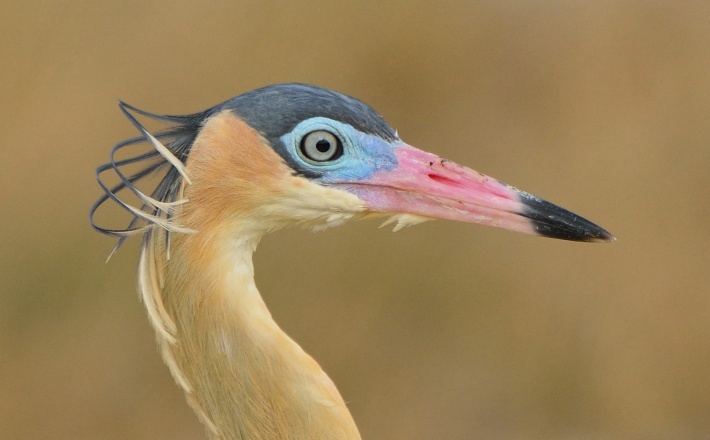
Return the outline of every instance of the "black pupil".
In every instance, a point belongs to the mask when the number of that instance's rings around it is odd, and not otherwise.
[[[330,150],[331,146],[331,145],[329,141],[325,139],[320,139],[316,144],[316,148],[319,152],[324,153],[325,153]]]

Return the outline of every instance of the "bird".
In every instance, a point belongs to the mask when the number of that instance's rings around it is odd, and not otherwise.
[[[177,116],[146,112],[119,100],[119,108],[140,134],[113,146],[109,162],[97,168],[95,176],[104,193],[90,209],[90,222],[97,231],[118,239],[112,255],[129,236],[143,235],[138,266],[139,291],[164,361],[211,440],[276,439],[360,439],[359,431],[338,389],[314,359],[275,323],[255,284],[252,255],[264,234],[295,225],[321,231],[359,218],[382,217],[396,230],[432,219],[445,219],[491,226],[545,237],[582,242],[603,242],[615,240],[611,233],[578,215],[486,175],[405,143],[379,113],[358,99],[325,88],[299,83],[282,83],[251,90],[199,113]],[[132,219],[126,228],[110,228],[99,224],[94,215],[108,201],[126,210]],[[153,133],[138,121],[138,117],[159,121],[168,127]],[[145,190],[138,187],[150,176],[157,182]],[[106,173],[116,174],[119,183],[106,184]],[[125,153],[139,145],[145,148],[139,152]]]

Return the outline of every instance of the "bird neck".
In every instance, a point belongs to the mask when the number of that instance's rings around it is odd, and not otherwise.
[[[154,322],[164,358],[177,382],[182,386],[189,402],[207,428],[212,439],[360,439],[358,431],[348,410],[333,383],[314,360],[280,329],[271,316],[254,283],[252,256],[261,235],[244,228],[235,231],[231,226],[228,235],[199,233],[176,237],[172,246],[170,259],[164,262],[162,285],[146,302]],[[150,240],[154,241],[155,256],[160,260],[160,241],[157,235]],[[161,271],[160,264],[147,262],[140,266],[155,269]],[[160,287],[161,283],[157,281],[151,285]],[[142,261],[150,260],[150,252]]]

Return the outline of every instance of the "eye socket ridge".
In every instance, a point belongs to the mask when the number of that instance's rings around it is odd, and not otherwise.
[[[343,155],[343,142],[339,136],[328,130],[319,129],[310,132],[302,137],[299,148],[301,153],[304,158],[316,163],[323,163],[335,161]]]

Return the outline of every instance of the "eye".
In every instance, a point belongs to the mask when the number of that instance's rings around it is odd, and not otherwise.
[[[335,160],[342,156],[343,152],[343,148],[342,143],[338,137],[329,131],[322,130],[318,130],[307,134],[302,138],[300,146],[301,153],[307,158],[313,161],[319,162],[323,162]]]

